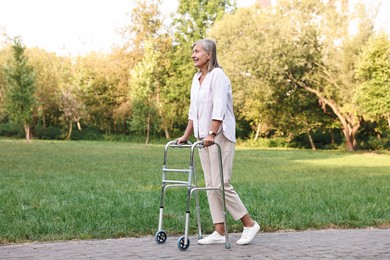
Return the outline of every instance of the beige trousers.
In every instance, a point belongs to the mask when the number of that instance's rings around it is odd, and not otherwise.
[[[224,179],[225,199],[227,211],[231,214],[234,220],[238,220],[248,213],[238,194],[235,191],[230,182],[232,175],[232,171],[235,148],[235,143],[230,141],[220,132],[215,138],[215,142],[219,144],[221,149]],[[221,187],[221,181],[219,173],[220,171],[219,167],[218,149],[216,145],[213,145],[208,147],[200,149],[199,154],[202,167],[204,174],[206,187]],[[221,193],[212,190],[207,192],[207,195],[212,218],[214,224],[224,222],[223,206],[222,204]]]

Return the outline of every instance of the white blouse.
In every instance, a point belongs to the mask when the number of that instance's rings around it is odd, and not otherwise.
[[[189,113],[189,119],[193,121],[194,134],[196,138],[200,139],[205,138],[210,130],[212,119],[222,121],[222,127],[218,130],[217,134],[222,132],[226,138],[232,142],[236,142],[235,129],[235,119],[233,109],[232,90],[230,80],[221,68],[214,68],[210,73],[209,71],[200,86],[199,78],[202,72],[198,72],[194,75],[191,88],[191,99]]]

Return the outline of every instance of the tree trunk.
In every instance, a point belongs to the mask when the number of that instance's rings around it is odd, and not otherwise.
[[[161,118],[162,126],[160,126],[164,129],[165,137],[168,141],[171,138],[170,135],[169,129],[168,129],[165,117],[162,114]]]
[[[390,128],[390,116],[389,114],[387,119],[389,128]]]
[[[340,119],[340,116],[339,118],[342,123],[343,127],[343,131],[345,138],[346,143],[346,147],[348,151],[354,151],[357,145],[355,137],[357,131],[360,126],[360,122],[358,122],[354,125],[353,123],[347,121],[351,121],[345,117]]]
[[[257,125],[256,133],[254,139],[255,142],[258,138],[260,133],[261,126],[260,121],[260,120],[259,121]]]
[[[81,125],[79,121],[78,119],[76,123],[77,123],[78,130],[81,131]]]
[[[30,128],[29,124],[25,124],[24,126],[25,134],[26,142],[29,143],[30,141]]]
[[[127,125],[126,118],[124,118],[123,121],[123,132],[126,136],[127,132]]]
[[[334,134],[332,130],[333,129],[329,129],[329,133],[331,138],[331,143],[334,147],[335,145],[335,141]]]
[[[44,129],[46,129],[46,121],[45,112],[43,108],[42,109],[42,124]]]
[[[170,135],[169,131],[167,127],[164,127],[165,136],[168,141],[171,137],[170,136]]]
[[[73,122],[71,121],[70,120],[69,127],[68,135],[65,140],[70,140],[71,135],[72,131]]]
[[[150,128],[151,116],[150,112],[148,113],[147,122],[146,137],[145,145],[146,144],[150,143],[149,142],[150,132]]]
[[[307,135],[308,133],[309,140],[311,147],[311,148],[314,152],[316,149],[316,147],[310,132],[310,130],[307,130]]]

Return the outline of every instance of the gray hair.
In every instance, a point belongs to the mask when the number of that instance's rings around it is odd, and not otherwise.
[[[215,68],[221,68],[221,67],[218,62],[217,55],[216,44],[213,40],[209,39],[202,39],[197,41],[192,45],[192,49],[195,45],[199,45],[203,47],[205,51],[210,53],[210,59],[208,63],[208,69],[207,69],[209,72],[213,70]]]

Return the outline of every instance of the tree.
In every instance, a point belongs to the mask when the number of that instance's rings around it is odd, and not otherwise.
[[[151,129],[157,131],[161,129],[165,134],[166,138],[170,138],[170,133],[173,127],[173,123],[175,115],[170,108],[171,103],[169,99],[170,92],[166,83],[169,72],[170,60],[167,54],[172,46],[171,40],[164,25],[164,21],[159,8],[160,0],[151,0],[147,1],[137,1],[135,7],[132,11],[131,20],[131,24],[123,29],[123,35],[130,40],[125,45],[125,49],[127,53],[129,67],[127,68],[130,72],[127,87],[123,87],[127,94],[122,98],[116,114],[121,117],[129,115],[131,118],[131,129],[138,131],[146,127],[147,141],[148,142]],[[151,98],[155,102],[138,102],[144,98],[143,94],[138,97],[133,93],[143,93],[145,89],[145,84],[149,86]],[[150,113],[145,117],[153,121],[141,123],[139,115],[144,113],[148,108]]]
[[[388,126],[390,129],[390,49],[390,42],[388,37],[385,33],[381,33],[372,37],[360,56],[359,59],[356,70],[356,76],[359,82],[358,90],[356,96],[357,102],[364,113],[364,117],[369,120],[376,120],[382,117],[388,121]]]
[[[153,120],[156,116],[158,109],[158,82],[156,73],[157,67],[157,61],[159,57],[159,53],[155,49],[152,39],[144,43],[145,49],[144,60],[138,63],[136,67],[131,72],[131,80],[130,82],[133,86],[131,94],[133,107],[132,129],[137,131],[146,132],[146,145],[149,141]]]
[[[28,143],[30,140],[30,129],[33,118],[33,114],[36,107],[36,101],[34,97],[35,87],[35,74],[30,65],[29,67],[25,52],[25,48],[20,37],[15,37],[12,47],[13,57],[5,66],[5,76],[7,87],[5,97],[5,104],[7,112],[11,120],[18,124],[23,124],[25,132],[26,140]]]
[[[272,125],[269,108],[270,104],[273,102],[272,95],[272,87],[268,75],[269,69],[263,66],[263,59],[268,56],[269,49],[265,37],[265,33],[271,22],[267,14],[252,7],[253,8],[240,8],[234,13],[225,15],[221,21],[216,22],[209,32],[209,36],[217,40],[218,54],[221,65],[231,80],[234,94],[234,103],[235,113],[239,122],[241,121],[248,122],[251,128],[254,132],[254,141],[263,133],[264,135]],[[241,38],[237,41],[237,34]]]
[[[61,94],[61,83],[69,80],[68,72],[66,71],[71,66],[71,62],[70,58],[57,56],[53,53],[49,53],[41,49],[33,48],[27,50],[26,54],[29,60],[29,63],[33,68],[36,75],[35,83],[36,89],[34,95],[37,102],[37,110],[38,122],[42,125],[44,129],[48,126],[52,126],[59,123],[60,112],[58,98]]]
[[[285,72],[288,78],[297,86],[310,93],[315,94],[325,111],[326,107],[330,108],[336,116],[340,124],[345,140],[346,149],[352,151],[357,147],[356,134],[360,126],[361,114],[353,98],[357,85],[354,75],[357,57],[370,36],[373,32],[373,20],[369,17],[365,11],[364,6],[360,5],[357,12],[356,19],[358,23],[358,32],[354,35],[348,33],[348,27],[351,22],[353,17],[348,17],[346,14],[338,12],[334,6],[330,6],[318,5],[317,10],[312,8],[316,1],[299,2],[293,1],[294,6],[300,6],[302,14],[297,18],[298,22],[300,18],[310,18],[307,20],[300,20],[300,26],[297,28],[302,31],[301,35],[304,36],[292,45],[297,51],[299,63],[288,67]],[[319,15],[325,7],[325,12],[321,19],[312,20]],[[286,4],[287,8],[292,7]]]
[[[172,38],[173,46],[167,55],[171,62],[168,70],[169,76],[166,81],[167,88],[164,89],[169,106],[168,111],[175,111],[175,114],[171,115],[170,119],[183,128],[187,125],[191,80],[196,70],[193,65],[191,58],[192,45],[195,41],[206,37],[209,29],[213,26],[215,22],[221,19],[225,13],[229,13],[235,11],[235,1],[229,0],[199,0],[195,1],[179,0],[179,5],[174,17],[172,25]]]
[[[237,81],[240,90],[245,89],[246,76],[258,82],[253,95],[260,95],[264,103],[263,107],[258,107],[258,112],[279,109],[277,114],[281,115],[289,109],[280,109],[281,104],[274,103],[275,95],[284,96],[299,89],[312,94],[301,97],[311,97],[315,96],[325,113],[330,108],[337,119],[345,137],[347,150],[353,150],[356,144],[355,136],[360,124],[360,114],[352,98],[357,86],[353,76],[356,57],[372,32],[372,20],[368,19],[362,9],[360,13],[360,29],[355,36],[348,33],[349,18],[346,14],[338,12],[331,1],[328,5],[315,0],[293,1],[280,1],[275,9],[254,9],[238,12],[232,17],[226,16],[223,22],[215,27],[214,35],[219,43],[219,49],[226,50],[222,52],[222,56],[230,70]],[[240,41],[236,40],[236,34],[240,34]],[[252,97],[247,93],[243,99]]]
[[[73,128],[73,123],[76,123],[78,127],[79,131],[81,131],[81,127],[80,122],[81,119],[86,116],[86,109],[84,104],[73,94],[74,90],[70,85],[66,89],[62,89],[60,108],[60,109],[63,113],[63,119],[68,125],[68,133],[66,138],[64,139],[69,140],[70,140]]]
[[[191,45],[194,40],[205,38],[209,29],[214,23],[216,21],[220,20],[226,12],[228,13],[233,11],[236,8],[235,1],[229,0],[202,0],[194,1],[180,0],[177,12],[179,15],[179,17],[175,19],[176,34],[176,38],[181,41],[179,43],[190,42]]]
[[[89,127],[109,133],[115,130],[114,117],[113,115],[118,105],[117,103],[118,97],[121,93],[116,92],[119,80],[114,61],[107,56],[97,53],[92,53],[86,56],[78,58],[75,65],[74,80],[70,85],[72,86],[72,93],[79,101],[85,105],[89,120],[84,120],[84,124],[88,124]]]
[[[129,94],[131,91],[131,87],[129,84],[130,75],[129,71],[135,66],[135,62],[132,57],[132,54],[127,52],[125,48],[119,48],[114,48],[109,58],[112,62],[115,69],[116,76],[118,80],[116,88],[116,106],[113,112],[113,119],[118,126],[122,129],[121,133],[125,134],[128,133],[129,128],[128,125],[131,119],[131,99]]]
[[[0,122],[4,121],[6,118],[5,100],[5,96],[7,85],[6,87],[7,84],[5,80],[5,71],[2,69],[0,69]],[[11,50],[10,45],[4,45],[4,47],[0,44],[0,54],[0,66],[1,66],[7,63],[7,62],[10,58],[11,54]]]
[[[122,36],[127,40],[125,43],[124,48],[128,51],[132,53],[131,58],[135,60],[135,64],[142,59],[143,55],[143,49],[144,41],[149,38],[153,38],[158,41],[158,36],[162,33],[163,19],[159,7],[161,0],[135,0],[135,6],[131,12],[131,20],[129,25],[124,27],[121,32]]]

